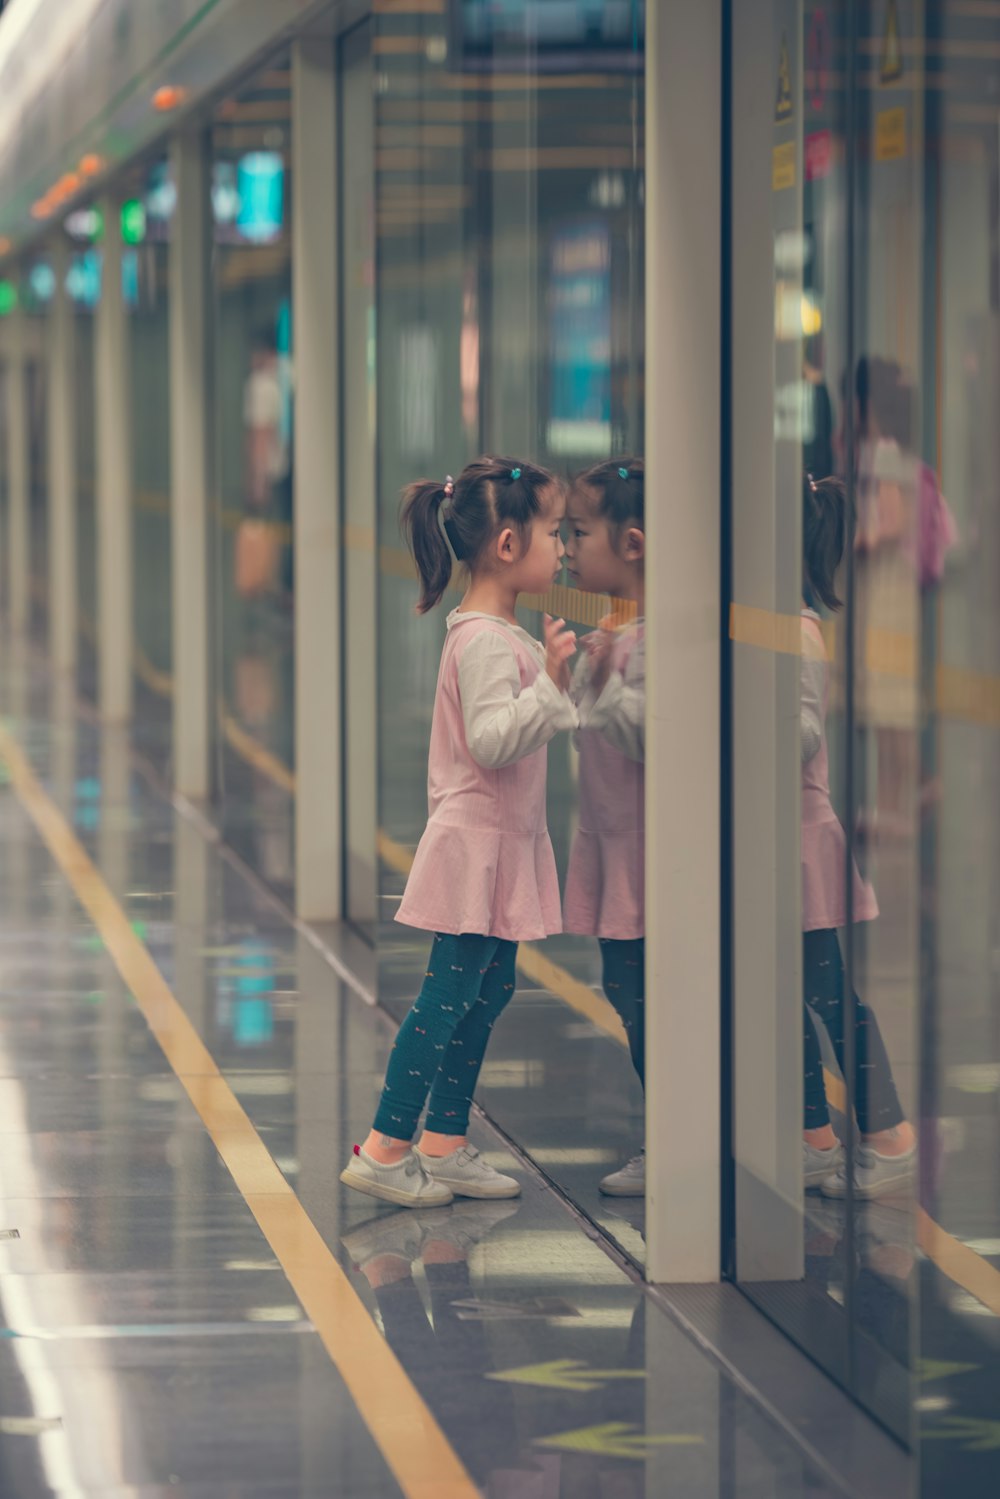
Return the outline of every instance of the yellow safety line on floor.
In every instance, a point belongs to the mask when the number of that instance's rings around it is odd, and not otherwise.
[[[228,709],[224,701],[220,699],[218,706],[220,724],[227,742],[237,755],[275,785],[290,793],[294,793],[296,785],[295,774],[281,760],[246,731]]]
[[[919,1207],[917,1211],[917,1238],[921,1249],[950,1279],[1000,1316],[1000,1272],[944,1230]],[[517,964],[526,977],[548,989],[624,1047],[628,1045],[624,1030],[613,1006],[530,944],[520,945]],[[996,678],[943,667],[938,668],[938,698],[941,711],[955,717],[992,726],[1000,722],[1000,684]],[[731,610],[730,631],[733,641],[787,654],[800,654],[801,625],[799,616],[787,616],[734,604]],[[232,749],[284,790],[295,792],[295,774],[247,733],[221,704],[221,721]],[[379,854],[389,866],[404,875],[409,873],[413,854],[380,829],[378,836]],[[826,1069],[825,1073],[828,1102],[840,1112],[846,1113],[846,1093],[842,1080]],[[835,634],[828,635],[828,648],[835,653]]]
[[[362,1417],[407,1499],[478,1499],[479,1492],[345,1275],[267,1150],[203,1042],[129,922],[127,916],[62,815],[38,781],[24,752],[4,726],[0,726],[0,752],[17,792],[43,840],[93,922],[128,989],[132,993],[166,1059],[192,1101],[208,1133],[351,1394]]]

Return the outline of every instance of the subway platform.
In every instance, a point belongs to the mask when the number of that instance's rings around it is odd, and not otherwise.
[[[482,1119],[475,1143],[525,1187],[519,1202],[469,1203],[417,1214],[381,1209],[340,1187],[337,1172],[368,1118],[394,1029],[346,938],[297,924],[191,806],[172,801],[123,731],[102,727],[28,650],[7,646],[0,668],[0,882],[0,1303],[0,1493],[25,1499],[54,1495],[117,1499],[341,1499],[625,1499],[676,1494],[684,1499],[762,1499],[906,1493],[905,1455],[731,1288],[645,1288],[625,1258]]]

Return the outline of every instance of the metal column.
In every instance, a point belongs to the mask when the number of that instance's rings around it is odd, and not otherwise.
[[[95,325],[96,492],[98,620],[99,701],[101,717],[110,722],[123,722],[131,716],[133,682],[131,661],[133,637],[132,593],[131,440],[132,413],[128,373],[128,327],[122,288],[122,249],[120,205],[116,197],[102,202],[105,227],[101,295]]]
[[[293,197],[293,353],[295,397],[294,474],[296,833],[296,895],[298,914],[309,920],[336,919],[342,910],[341,596],[341,548],[338,285],[336,74],[333,43],[323,38],[305,38],[293,47],[293,181],[299,186]]]
[[[170,342],[171,482],[173,711],[173,752],[175,785],[191,798],[206,799],[211,791],[212,742],[209,577],[210,418],[208,264],[208,170],[204,138],[199,132],[176,137],[171,146],[172,171],[178,197],[170,250],[169,323]]]
[[[73,390],[75,371],[75,313],[65,284],[70,260],[68,247],[60,241],[53,248],[53,265],[56,281],[49,322],[49,515],[49,598],[51,663],[57,672],[73,672],[77,662],[77,635],[76,495],[75,486],[76,438],[74,419]]]
[[[647,764],[656,771],[647,778],[647,1105],[647,1277],[652,1281],[713,1281],[720,1276],[720,695],[721,184],[722,50],[721,0],[661,0],[647,9],[646,174],[646,460],[649,473],[670,477],[647,514],[648,573],[657,581],[647,597]]]

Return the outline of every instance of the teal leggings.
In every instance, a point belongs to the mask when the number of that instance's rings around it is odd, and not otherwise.
[[[492,1027],[514,993],[517,943],[493,937],[440,934],[435,939],[421,992],[401,1027],[390,1057],[374,1130],[396,1139],[409,1140],[415,1135],[423,1106],[429,1099],[426,1129],[443,1135],[462,1136],[467,1132],[472,1099]]]

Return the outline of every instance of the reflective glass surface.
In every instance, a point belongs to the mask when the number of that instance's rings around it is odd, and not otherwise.
[[[133,656],[137,703],[137,744],[166,772],[170,736],[149,731],[154,725],[169,724],[171,711],[171,577],[169,332],[168,319],[168,263],[175,194],[167,160],[161,157],[132,170],[124,187],[124,219],[128,238],[123,250],[123,292],[128,318],[130,385],[132,398]]]
[[[586,27],[577,8],[530,3],[511,10],[455,2],[436,15],[379,13],[375,29],[378,466],[375,544],[378,561],[378,923],[381,991],[398,1013],[412,1002],[426,964],[427,934],[392,923],[426,815],[428,742],[446,614],[460,602],[464,583],[458,571],[437,611],[417,620],[415,576],[397,526],[400,490],[420,476],[443,480],[482,452],[541,465],[567,480],[607,458],[642,458],[643,284],[642,244],[643,11],[641,5],[599,6]],[[602,1196],[597,1184],[639,1152],[643,1137],[642,1096],[620,1020],[606,994],[618,992],[620,975],[609,979],[597,937],[609,932],[592,910],[575,933],[520,947],[517,999],[495,1030],[482,1076],[483,1104],[585,1208],[641,1259],[642,1179],[630,1199]],[[642,758],[619,783],[567,732],[548,745],[548,826],[564,891],[575,837],[619,794],[627,832],[590,871],[596,884],[628,888],[634,906],[629,954],[616,953],[631,990],[642,988]],[[519,620],[540,639],[543,609],[563,618],[582,636],[604,622],[622,657],[613,668],[620,681],[640,628],[636,601],[622,614],[601,584],[588,594],[565,573],[547,597],[522,597]],[[641,992],[630,994],[629,1011],[641,1033]],[[597,525],[607,546],[608,522]]]
[[[924,1435],[924,1479],[964,1462],[971,1488],[986,1474],[975,1445],[996,1370],[995,1320],[1000,1304],[996,1134],[983,1123],[997,1098],[995,919],[997,866],[996,774],[997,504],[988,476],[995,470],[997,381],[997,137],[988,97],[997,86],[997,19],[987,7],[777,1],[768,7],[733,8],[731,174],[732,603],[731,754],[733,895],[731,945],[735,1277],[751,1296],[904,1441]]]
[[[272,885],[288,892],[293,879],[294,718],[293,714],[292,433],[290,98],[289,59],[284,53],[216,108],[211,129],[211,191],[213,234],[215,489],[215,550],[214,613],[217,701],[217,780],[222,822],[226,835]]]
[[[28,355],[24,371],[27,433],[29,525],[29,605],[34,629],[44,642],[47,630],[48,554],[48,376],[46,358],[46,343],[49,306],[54,289],[54,273],[47,255],[35,255],[27,262],[21,288],[21,303],[26,313],[29,328]]]
[[[100,249],[88,242],[73,247],[68,283],[75,311],[74,357],[75,361],[74,406],[76,438],[76,481],[77,505],[76,554],[79,627],[78,656],[78,679],[81,692],[93,700],[97,696],[96,624],[97,620],[96,455],[94,353],[94,313],[101,294],[101,268]]]

